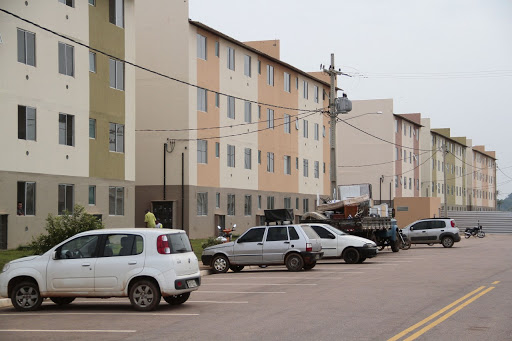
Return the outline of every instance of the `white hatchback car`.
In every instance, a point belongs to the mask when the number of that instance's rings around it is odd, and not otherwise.
[[[132,228],[130,229],[108,229],[94,230],[80,233],[59,244],[40,256],[32,256],[14,260],[6,264],[0,274],[0,296],[9,297],[15,309],[19,311],[31,311],[39,308],[44,298],[49,298],[58,305],[70,304],[76,297],[129,297],[132,305],[138,311],[148,311],[156,309],[162,297],[168,304],[175,305],[184,303],[189,297],[191,291],[197,290],[200,284],[200,272],[197,258],[193,252],[185,230]]]

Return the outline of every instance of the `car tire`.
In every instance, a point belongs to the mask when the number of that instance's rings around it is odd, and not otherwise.
[[[32,311],[37,310],[41,306],[43,299],[40,294],[38,286],[35,282],[31,281],[23,281],[14,287],[11,293],[11,301],[14,308],[18,311]]]
[[[393,242],[392,240],[391,242],[391,246],[392,252],[399,252],[401,243],[399,239],[398,239]]]
[[[356,248],[348,248],[344,251],[343,256],[345,263],[350,264],[354,264],[358,263],[360,259],[360,255]]]
[[[366,257],[361,257],[358,262],[358,264],[359,264],[363,263],[366,259]]]
[[[443,247],[447,248],[451,248],[453,246],[454,242],[453,238],[448,236],[446,236],[442,238],[441,242],[443,246]]]
[[[177,295],[169,296],[165,296],[163,297],[166,302],[171,305],[179,305],[184,303],[188,300],[190,296],[190,292],[186,292],[188,293],[184,293]]]
[[[56,304],[60,306],[65,305],[72,303],[75,299],[75,297],[50,297],[50,300]]]
[[[234,273],[239,272],[243,270],[244,266],[242,265],[232,265],[228,268],[231,269]]]
[[[213,258],[212,263],[212,271],[215,273],[225,273],[229,270],[230,266],[229,260],[223,255],[218,255]]]
[[[307,270],[311,270],[312,269],[316,266],[316,262],[312,262],[314,263],[306,264],[305,264],[303,268],[307,271]]]
[[[294,272],[300,271],[304,266],[304,262],[301,256],[297,254],[291,254],[286,257],[285,264],[288,270]]]
[[[159,289],[153,281],[147,280],[139,280],[132,285],[130,289],[129,295],[130,301],[135,310],[142,311],[149,311],[153,310],[157,308],[160,302],[161,298],[161,294]]]

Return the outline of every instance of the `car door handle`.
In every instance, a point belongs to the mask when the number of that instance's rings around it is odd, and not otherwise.
[[[263,243],[261,242],[259,243],[256,244],[258,245],[263,245]]]
[[[129,261],[128,263],[129,265],[133,265],[137,264],[137,261]]]
[[[444,230],[441,230],[441,232],[444,232]]]
[[[426,233],[428,231],[422,231],[422,233]]]
[[[290,242],[289,241],[285,241],[284,244],[290,244]]]
[[[82,264],[82,267],[89,267],[90,265],[90,263],[86,263]]]

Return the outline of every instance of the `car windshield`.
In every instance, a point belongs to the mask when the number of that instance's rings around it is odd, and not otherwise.
[[[192,250],[190,242],[186,234],[184,233],[177,233],[173,234],[169,234],[167,235],[169,242],[171,250],[171,253],[182,253],[191,252]]]

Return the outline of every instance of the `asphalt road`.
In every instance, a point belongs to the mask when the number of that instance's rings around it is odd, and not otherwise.
[[[30,313],[18,313],[11,307],[0,308],[0,340],[135,340],[367,340],[512,340],[512,235],[488,235],[483,239],[464,239],[449,250],[438,245],[432,246],[413,245],[410,250],[393,253],[387,250],[362,264],[350,265],[338,260],[324,260],[311,271],[290,273],[283,267],[256,268],[245,269],[241,272],[204,276],[201,288],[192,294],[189,302],[177,307],[169,306],[162,300],[159,310],[151,313],[139,313],[131,309],[128,299],[79,299],[66,307],[59,307],[46,300],[41,311]]]

